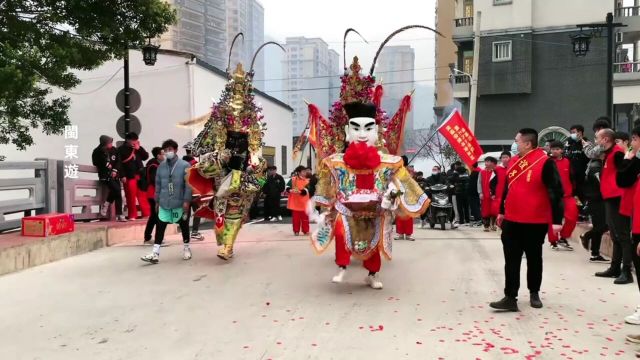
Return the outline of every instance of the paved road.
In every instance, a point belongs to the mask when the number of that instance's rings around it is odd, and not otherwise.
[[[224,263],[215,257],[215,244],[208,242],[194,244],[194,260],[185,263],[180,257],[180,245],[163,248],[160,265],[145,265],[137,259],[151,248],[139,246],[124,246],[105,249],[6,276],[0,277],[0,359],[174,359],[534,359],[581,359],[632,359],[635,346],[623,342],[627,332],[640,332],[640,328],[622,324],[623,319],[639,301],[637,285],[615,286],[611,281],[595,278],[591,275],[605,266],[585,263],[588,254],[580,249],[572,253],[545,251],[544,309],[535,310],[528,307],[526,290],[522,291],[521,313],[497,314],[487,309],[487,302],[500,298],[503,279],[501,245],[496,235],[468,229],[457,231],[418,230],[416,242],[395,242],[394,261],[383,263],[384,290],[376,291],[363,286],[365,270],[358,266],[351,267],[346,284],[336,285],[329,282],[335,271],[331,252],[317,257],[306,240],[292,236],[287,225],[255,224],[244,229],[234,262]]]

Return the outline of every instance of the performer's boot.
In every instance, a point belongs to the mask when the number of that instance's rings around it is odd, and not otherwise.
[[[340,271],[339,269],[338,275],[337,273],[332,279],[332,282],[335,283],[342,283],[344,279],[344,277],[346,273],[346,267],[339,267]]]
[[[377,275],[377,273],[370,273],[365,280],[366,284],[370,286],[373,289],[380,289],[384,288],[382,283],[379,279]]]
[[[217,255],[220,259],[227,260],[231,259],[233,256],[233,245],[229,245],[225,244],[219,250]]]

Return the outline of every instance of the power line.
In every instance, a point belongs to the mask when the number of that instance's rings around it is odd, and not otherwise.
[[[64,92],[74,95],[86,95],[94,93],[100,90],[106,86],[109,82],[115,78],[115,76],[125,67],[120,67],[113,75],[112,73],[111,77],[102,84],[97,88],[93,90],[86,92],[76,92],[68,91],[63,89]]]

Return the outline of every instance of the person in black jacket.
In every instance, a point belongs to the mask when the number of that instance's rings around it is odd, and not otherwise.
[[[452,176],[450,180],[454,187],[454,193],[456,197],[456,203],[458,211],[459,221],[460,224],[465,224],[470,223],[470,209],[468,193],[469,180],[470,176],[466,168],[461,164],[456,167],[456,173]]]
[[[128,219],[135,220],[138,212],[136,204],[136,199],[139,204],[143,219],[149,216],[151,212],[147,198],[146,191],[142,191],[139,186],[139,182],[142,178],[144,170],[144,166],[143,162],[149,158],[149,154],[140,144],[137,133],[132,132],[125,135],[126,142],[118,148],[118,153],[120,168],[120,174],[125,185],[125,193],[128,211]]]
[[[468,198],[470,209],[470,213],[471,217],[475,223],[474,225],[480,226],[482,221],[481,214],[480,203],[480,199],[477,187],[478,182],[480,173],[480,169],[477,162],[472,165],[471,173],[469,176],[469,181],[467,189]]]
[[[264,207],[265,221],[281,221],[282,219],[280,206],[281,194],[284,192],[286,185],[283,177],[277,173],[277,166],[272,166],[268,168],[268,175],[267,180],[263,188],[263,192],[265,196],[264,203]]]
[[[145,176],[147,177],[148,188],[146,193],[149,204],[150,204],[151,212],[146,225],[144,233],[144,244],[153,244],[152,239],[152,232],[158,221],[158,216],[156,211],[155,192],[155,183],[156,173],[159,166],[164,160],[164,150],[160,147],[153,147],[152,152],[153,158],[148,161],[146,165],[146,172]]]
[[[115,202],[116,219],[121,222],[126,221],[122,213],[122,205],[121,186],[117,167],[118,165],[117,152],[113,145],[113,139],[106,135],[102,135],[99,139],[100,144],[93,150],[92,157],[92,163],[98,170],[99,181],[107,188],[109,192],[105,203],[101,206],[100,213],[102,217],[107,217],[111,204]]]

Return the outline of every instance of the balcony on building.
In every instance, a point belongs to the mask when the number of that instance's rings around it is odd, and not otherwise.
[[[630,33],[640,33],[640,1],[634,1],[634,3],[639,5],[633,6],[624,6],[616,7],[614,13],[614,21],[622,23],[627,26],[617,30],[621,31],[625,34]]]
[[[469,98],[470,94],[470,78],[467,76],[463,76],[459,75],[454,77],[454,81],[453,90],[454,98]]]
[[[453,40],[456,41],[462,41],[469,40],[473,39],[474,34],[473,29],[474,17],[464,17],[462,18],[458,18],[454,19]]]

